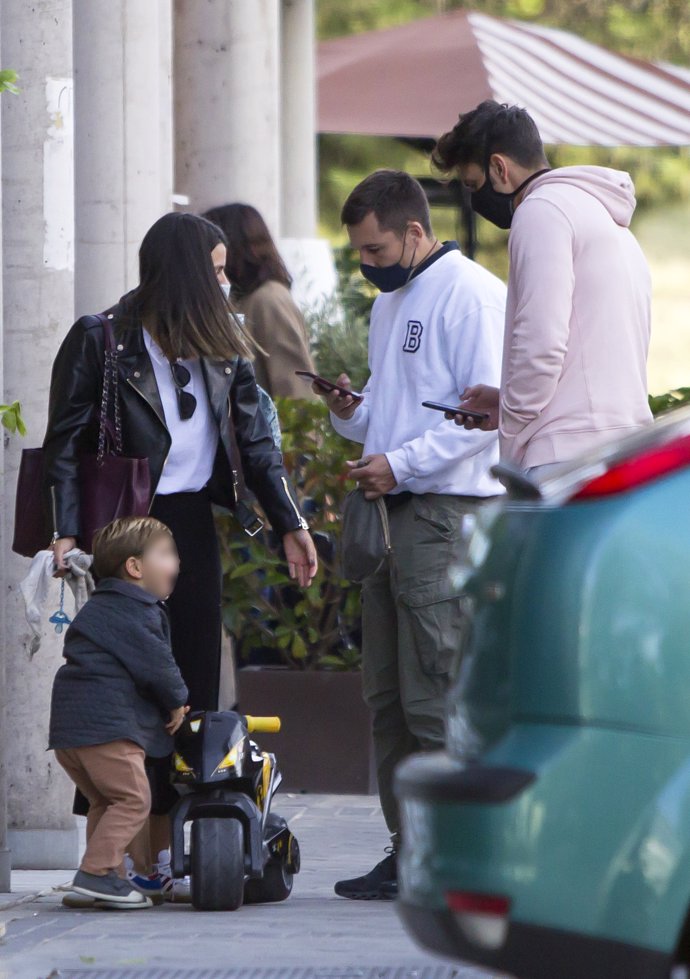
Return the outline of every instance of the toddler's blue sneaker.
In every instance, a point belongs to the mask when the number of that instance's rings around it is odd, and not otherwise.
[[[141,893],[151,898],[156,904],[163,901],[181,903],[190,903],[191,898],[189,878],[175,879],[172,875],[170,850],[161,850],[158,855],[158,861],[154,864],[153,873],[149,875],[136,874],[131,859],[127,854],[125,860],[128,879]]]

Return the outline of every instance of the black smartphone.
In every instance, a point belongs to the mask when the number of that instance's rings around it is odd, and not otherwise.
[[[312,372],[297,370],[295,374],[311,381],[327,392],[336,391],[342,396],[351,396],[357,399],[362,399],[362,394],[352,390],[349,390]]]
[[[428,401],[424,401],[422,405],[433,410],[440,411],[447,413],[458,414],[464,417],[470,418],[477,421],[484,421],[489,418],[489,414],[475,411],[457,406],[450,405]]]

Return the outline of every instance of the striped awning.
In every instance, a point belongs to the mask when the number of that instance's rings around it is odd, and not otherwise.
[[[616,146],[690,145],[690,68],[645,62],[616,54],[570,33],[525,22],[504,20],[477,13],[457,11],[392,28],[326,41],[318,45],[319,131],[433,138],[452,127],[458,116],[488,98],[525,107],[535,119],[545,143]]]

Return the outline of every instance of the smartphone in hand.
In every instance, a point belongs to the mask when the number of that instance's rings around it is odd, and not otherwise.
[[[455,406],[429,401],[424,401],[421,406],[434,410],[461,416],[466,418],[470,418],[476,421],[484,421],[489,418],[489,414],[484,412],[479,412],[463,408],[460,406]]]
[[[363,395],[361,393],[347,389],[312,372],[297,370],[294,374],[309,380],[320,388],[327,392],[337,391],[342,396],[350,396],[356,399],[362,399]]]

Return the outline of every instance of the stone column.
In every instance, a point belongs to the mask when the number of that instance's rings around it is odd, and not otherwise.
[[[293,277],[293,296],[302,309],[319,309],[331,303],[337,280],[332,250],[328,241],[316,238],[317,210],[316,179],[316,98],[314,0],[282,0],[281,48],[282,222],[281,253]]]
[[[13,436],[5,441],[0,510],[4,545],[0,554],[0,599],[3,608],[1,645],[6,681],[0,718],[0,739],[12,756],[6,771],[9,827],[8,839],[14,867],[75,867],[78,834],[71,811],[72,786],[46,749],[48,716],[52,678],[61,661],[61,642],[50,626],[37,653],[31,656],[29,631],[18,586],[28,569],[28,561],[8,552],[13,529],[16,476],[21,447],[40,445],[45,429],[49,375],[57,347],[73,319],[73,245],[72,25],[70,0],[2,0],[0,7],[0,65],[19,72],[19,96],[2,95],[3,346],[2,351],[3,396],[6,401],[21,400],[28,428],[26,440]],[[58,602],[57,582],[49,595],[54,608]]]
[[[280,123],[279,0],[208,0],[204,2],[174,1],[175,149],[175,191],[190,198],[190,207],[195,211],[237,200],[253,204],[262,212],[274,235],[280,232]]]
[[[2,641],[5,631],[4,604],[0,596],[0,893],[7,893],[10,889],[10,877],[11,865],[10,852],[7,846],[7,812],[6,771],[7,753],[2,721],[7,712],[5,656]],[[0,269],[2,269],[2,107],[3,100],[0,96]],[[0,519],[0,569],[8,544],[5,533],[4,519]],[[0,351],[3,351],[3,322],[2,311],[3,299],[2,276],[0,273]],[[0,427],[0,474],[4,474],[4,432]],[[0,365],[0,403],[5,403],[3,370]],[[0,490],[4,494],[3,477],[0,475]],[[2,49],[2,26],[0,22],[0,52]]]
[[[282,0],[281,47],[281,77],[282,189],[282,236],[286,238],[313,238],[316,232],[316,102],[314,0]]]
[[[170,0],[73,0],[74,38],[75,160],[75,260],[75,302],[76,316],[104,310],[138,282],[137,249],[148,227],[172,206],[172,17]]]

